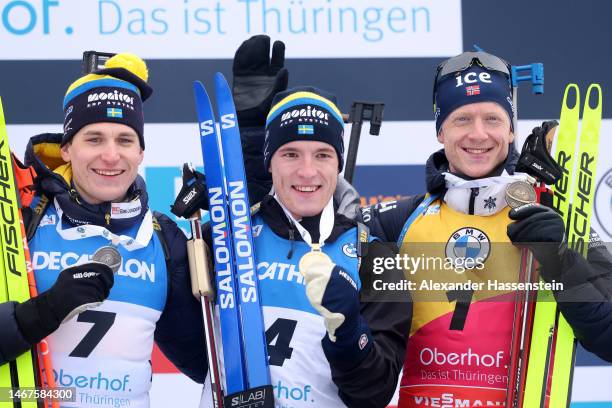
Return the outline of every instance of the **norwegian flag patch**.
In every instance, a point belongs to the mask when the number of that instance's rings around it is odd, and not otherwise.
[[[468,86],[464,89],[466,89],[466,94],[467,96],[471,96],[480,94],[480,86],[478,85],[470,85],[472,86]]]

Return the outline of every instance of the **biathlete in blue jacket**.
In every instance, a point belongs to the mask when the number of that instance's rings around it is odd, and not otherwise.
[[[343,167],[343,123],[334,95],[313,87],[300,87],[277,93],[271,102],[272,107],[266,121],[262,163],[271,174],[273,190],[263,197],[252,218],[256,265],[261,303],[268,342],[269,365],[275,401],[278,406],[306,407],[385,407],[394,395],[403,358],[411,313],[411,305],[407,289],[391,294],[383,290],[376,290],[376,280],[388,283],[399,283],[404,277],[400,268],[391,268],[378,274],[374,271],[377,259],[393,258],[397,252],[377,240],[369,239],[364,225],[355,221],[354,214],[346,213],[346,199],[333,197],[338,185],[338,175]],[[195,188],[189,178],[175,202],[175,213],[186,193],[206,190]],[[190,199],[206,208],[204,197]],[[211,243],[210,231],[205,229],[205,238]],[[196,177],[194,183],[202,182],[203,177]]]
[[[64,134],[41,134],[30,139],[24,161],[36,169],[34,209],[43,211],[29,243],[39,296],[22,303],[9,302],[0,305],[0,364],[6,364],[47,336],[51,351],[57,385],[77,388],[76,401],[62,406],[95,407],[109,403],[148,408],[152,375],[151,356],[154,340],[177,367],[195,381],[203,382],[207,371],[201,310],[191,291],[187,262],[185,236],[169,218],[149,209],[146,185],[137,172],[144,156],[143,117],[142,103],[153,91],[147,83],[148,74],[145,62],[131,54],[119,54],[107,61],[104,69],[81,77],[68,88],[64,100]],[[101,247],[113,245],[123,258],[118,272],[114,275],[109,266],[91,261],[92,254]]]

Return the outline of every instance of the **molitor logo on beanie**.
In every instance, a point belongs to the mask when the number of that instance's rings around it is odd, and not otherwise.
[[[299,87],[278,93],[274,98],[271,111],[268,115],[266,123],[266,132],[264,146],[264,167],[269,168],[271,159],[277,149],[285,144],[295,141],[317,141],[330,144],[335,150],[338,156],[340,172],[342,170],[344,149],[343,138],[344,126],[340,111],[336,105],[336,97],[324,91],[313,87]]]
[[[509,80],[505,75],[500,72],[492,70],[488,70],[478,65],[474,65],[468,69],[458,72],[453,75],[449,75],[438,82],[435,97],[435,108],[436,132],[438,133],[443,122],[453,111],[462,106],[473,103],[482,102],[494,102],[499,104],[507,113],[512,125],[513,113],[512,92]]]
[[[68,143],[80,129],[89,124],[103,122],[121,123],[131,127],[138,135],[141,146],[144,150],[144,141],[143,134],[144,120],[142,104],[151,94],[152,90],[147,83],[148,75],[146,64],[138,57],[132,54],[125,53],[116,55],[106,62],[105,68],[80,78],[69,87],[64,99],[63,107],[64,111],[64,134],[62,140],[62,145]]]

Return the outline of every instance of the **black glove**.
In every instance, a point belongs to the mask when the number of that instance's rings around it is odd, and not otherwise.
[[[179,217],[188,218],[201,209],[208,210],[209,206],[207,194],[206,181],[205,175],[197,171],[187,163],[184,163],[182,173],[183,185],[176,198],[174,204],[171,205],[171,212]]]
[[[25,339],[32,344],[38,343],[45,337],[57,329],[61,323],[86,310],[97,306],[107,298],[114,283],[114,276],[111,267],[101,262],[91,262],[67,268],[62,271],[51,288],[26,302],[16,305],[15,312],[17,322]]]
[[[556,275],[561,273],[562,260],[567,250],[567,244],[565,240],[565,230],[563,221],[560,215],[550,208],[536,203],[531,203],[512,209],[509,213],[509,217],[516,221],[508,225],[507,230],[508,237],[515,244],[528,247],[542,267],[542,273],[545,280],[552,280],[553,276],[545,272],[550,272]]]
[[[243,42],[236,52],[233,63],[233,95],[240,127],[264,127],[267,115],[271,107],[272,100],[275,94],[286,89],[288,84],[288,71],[284,67],[285,44],[280,41],[275,41],[272,48],[272,55],[270,60],[270,38],[266,35],[256,35]]]
[[[515,170],[518,172],[524,172],[533,176],[549,185],[553,185],[562,175],[562,169],[550,154],[552,140],[549,145],[546,135],[553,129],[558,126],[558,122],[554,120],[543,122],[541,126],[533,128],[532,132],[527,138],[525,142]]]

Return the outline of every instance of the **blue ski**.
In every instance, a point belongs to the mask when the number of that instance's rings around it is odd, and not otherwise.
[[[241,391],[247,388],[245,371],[239,311],[236,296],[234,273],[234,264],[227,196],[223,168],[217,135],[215,119],[209,97],[201,82],[194,81],[194,93],[200,133],[200,138],[203,155],[210,207],[210,217],[214,259],[217,300],[219,308],[219,314],[226,386],[225,390],[228,395]]]
[[[235,261],[238,295],[243,334],[243,343],[245,350],[247,378],[248,388],[254,388],[270,384],[270,379],[266,347],[265,331],[259,294],[251,226],[250,210],[239,129],[237,125],[237,118],[230,87],[221,72],[215,74],[215,85],[218,112],[220,120],[220,130],[230,213],[233,246],[235,253]]]

